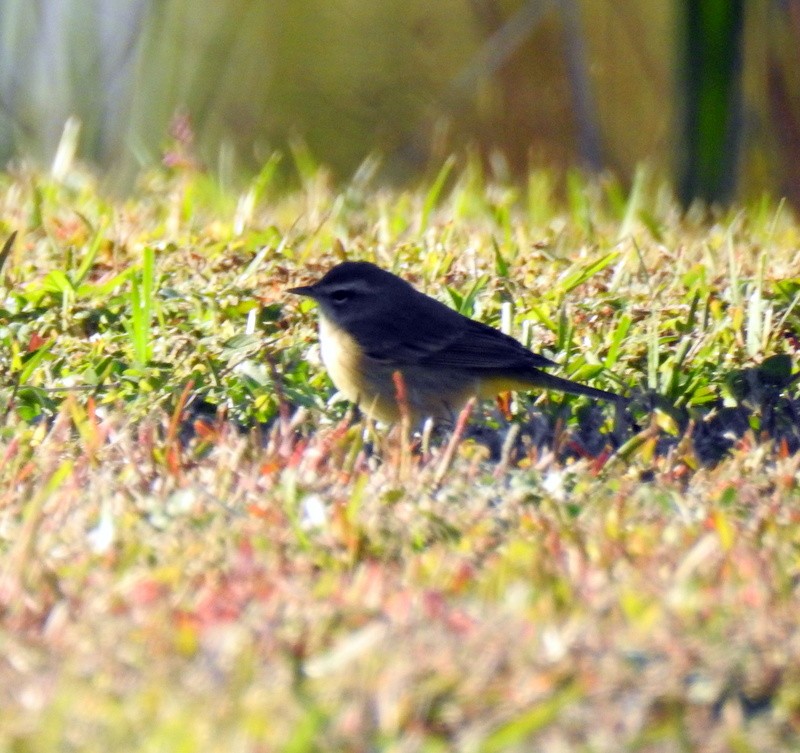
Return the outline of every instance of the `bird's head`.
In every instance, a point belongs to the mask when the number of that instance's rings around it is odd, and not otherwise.
[[[375,318],[403,306],[416,292],[409,283],[369,262],[344,262],[332,268],[317,282],[311,285],[292,288],[288,292],[309,297],[317,302],[325,316],[337,325],[347,329],[370,318]]]

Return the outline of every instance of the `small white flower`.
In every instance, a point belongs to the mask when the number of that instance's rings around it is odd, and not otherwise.
[[[547,493],[551,495],[553,499],[560,502],[565,500],[566,496],[566,491],[564,485],[564,474],[562,471],[551,469],[545,475],[542,481],[542,487]]]
[[[108,508],[104,506],[101,511],[99,519],[96,526],[87,533],[87,538],[89,546],[95,554],[104,554],[109,551],[114,542],[116,529],[114,520],[112,515]]]
[[[328,520],[328,512],[322,499],[319,495],[313,494],[304,498],[301,505],[301,527],[306,530],[313,529],[320,529],[326,527]]]

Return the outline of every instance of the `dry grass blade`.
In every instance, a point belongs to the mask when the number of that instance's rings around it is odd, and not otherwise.
[[[12,250],[18,233],[15,230],[7,239],[3,245],[2,249],[0,251],[0,270],[1,272],[11,251]]]
[[[469,399],[459,415],[454,428],[452,434],[435,473],[433,486],[435,490],[440,488],[448,471],[452,464],[457,448],[463,437],[469,420],[476,403],[475,397]]]
[[[392,376],[396,392],[396,399],[400,415],[399,430],[398,460],[397,465],[399,480],[404,481],[409,478],[411,470],[411,447],[410,443],[411,417],[406,383],[401,371],[395,371]]]

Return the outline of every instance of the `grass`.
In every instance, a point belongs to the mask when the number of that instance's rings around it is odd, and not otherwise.
[[[792,750],[800,744],[800,647],[796,631],[800,566],[798,396],[792,373],[800,326],[800,227],[785,207],[766,200],[722,213],[678,212],[668,192],[643,172],[628,195],[612,182],[570,177],[564,203],[546,173],[533,174],[526,189],[493,183],[475,163],[449,164],[418,190],[377,189],[365,168],[348,187],[331,188],[324,171],[304,160],[297,189],[283,194],[274,186],[275,161],[239,193],[224,190],[190,164],[144,177],[136,197],[125,202],[104,199],[89,176],[72,168],[59,181],[29,169],[0,177],[3,240],[16,232],[1,257],[0,526],[0,750],[552,751]],[[317,355],[313,308],[283,291],[315,278],[343,257],[374,260],[460,310],[504,329],[565,364],[562,373],[633,397],[624,412],[559,395],[517,395],[503,406],[477,404],[464,427],[407,444],[400,432],[375,431],[335,398]]]

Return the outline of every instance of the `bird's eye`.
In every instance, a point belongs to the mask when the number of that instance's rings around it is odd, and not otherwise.
[[[351,291],[345,290],[339,290],[331,292],[330,296],[331,299],[334,303],[339,304],[343,303],[348,300],[352,297]]]

